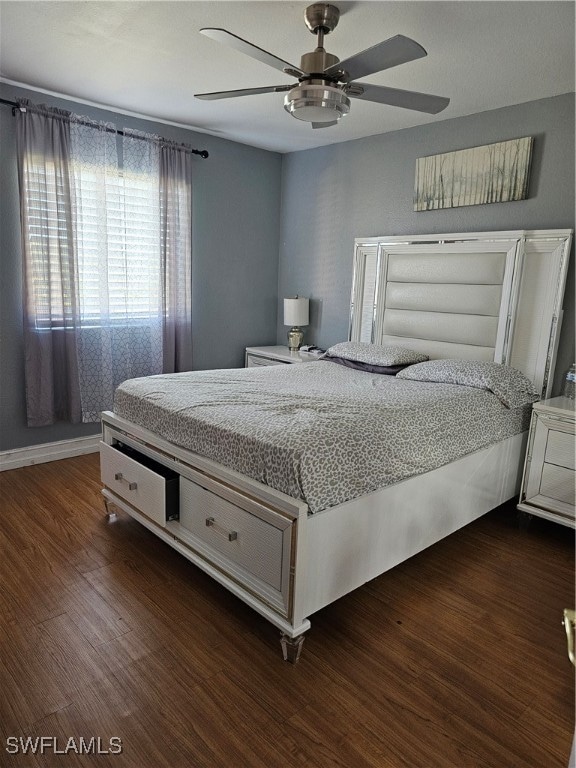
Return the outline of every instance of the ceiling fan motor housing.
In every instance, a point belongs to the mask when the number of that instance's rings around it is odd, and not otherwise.
[[[317,49],[313,52],[303,54],[301,58],[300,69],[306,73],[316,73],[319,75],[324,72],[325,69],[338,63],[340,59],[336,56],[327,52],[323,49]]]

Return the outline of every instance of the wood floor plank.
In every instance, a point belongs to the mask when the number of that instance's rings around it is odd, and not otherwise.
[[[22,719],[21,727],[29,730],[36,721],[70,704],[71,700],[62,683],[57,666],[59,660],[51,658],[46,647],[42,642],[43,636],[41,624],[35,625],[18,623],[3,630],[0,635],[0,657],[3,663],[0,689],[15,690],[19,703],[18,710]],[[0,729],[4,727],[3,721],[0,720]],[[80,668],[79,673],[84,673]]]
[[[561,611],[574,605],[574,532],[540,519],[518,520],[513,503],[495,511],[312,616],[312,625],[298,666],[282,662],[277,630],[134,520],[121,513],[107,520],[100,492],[98,456],[90,455],[0,473],[2,521],[0,528],[0,765],[10,768],[88,768],[96,764],[114,768],[540,768],[566,768],[574,724],[574,670],[567,657]],[[7,737],[57,736],[61,746],[71,737],[100,737],[104,746],[113,735],[122,740],[122,754],[8,754]]]

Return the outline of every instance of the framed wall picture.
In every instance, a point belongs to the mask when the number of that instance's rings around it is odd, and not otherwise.
[[[414,211],[420,211],[527,199],[533,140],[531,136],[420,158],[416,162],[414,201]]]

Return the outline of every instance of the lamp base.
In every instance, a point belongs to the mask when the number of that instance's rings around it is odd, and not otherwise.
[[[296,327],[292,327],[288,333],[288,347],[290,351],[298,351],[302,344],[304,335],[301,329],[295,326]]]

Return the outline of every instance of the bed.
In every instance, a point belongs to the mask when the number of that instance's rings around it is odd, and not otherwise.
[[[550,393],[561,319],[561,306],[572,232],[555,230],[456,234],[394,238],[360,238],[355,241],[349,341],[330,350],[329,359],[296,365],[160,376],[126,382],[118,389],[113,412],[104,413],[101,452],[103,494],[110,513],[116,506],[134,517],[280,629],[284,659],[296,663],[313,613],[516,495],[519,488],[531,402]],[[404,356],[394,376],[369,355],[397,355]]]

